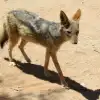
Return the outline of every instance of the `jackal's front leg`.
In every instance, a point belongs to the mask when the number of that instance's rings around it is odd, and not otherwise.
[[[57,59],[56,52],[52,52],[51,55],[52,59],[57,70],[60,78],[61,84],[65,85],[63,86],[66,87],[68,88],[68,84],[66,82],[61,69]]]
[[[46,49],[45,59],[44,68],[44,73],[46,77],[47,75],[47,77],[51,76],[50,71],[49,73],[48,68],[50,57],[50,50],[48,49]]]

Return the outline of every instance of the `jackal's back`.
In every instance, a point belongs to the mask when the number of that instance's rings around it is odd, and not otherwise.
[[[29,12],[25,10],[14,10],[12,11],[7,14],[12,15],[13,15],[17,21],[10,21],[15,23],[12,24],[17,24],[15,25],[19,28],[17,29],[21,32],[18,34],[23,35],[24,33],[24,36],[28,37],[30,36],[32,41],[32,39],[35,40],[35,42],[45,45],[50,42],[50,43],[54,41],[54,40],[59,38],[60,36],[60,30],[59,32],[60,28],[60,24],[58,23],[53,22],[49,21],[46,20],[40,17],[36,14],[31,12]]]

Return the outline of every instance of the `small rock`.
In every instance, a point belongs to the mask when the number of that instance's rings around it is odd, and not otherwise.
[[[83,86],[85,86],[85,84],[83,83],[80,84]]]

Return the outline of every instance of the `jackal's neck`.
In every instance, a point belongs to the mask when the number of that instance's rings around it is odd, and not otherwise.
[[[61,27],[60,23],[56,23],[52,22],[49,26],[49,29],[50,33],[54,39],[55,38],[56,38],[61,36],[60,31]]]
[[[68,41],[68,38],[67,40],[65,34],[61,33],[61,29],[62,27],[60,23],[52,23],[52,24],[49,28],[50,33],[52,36],[54,43],[56,46],[57,47],[59,48],[64,42]]]

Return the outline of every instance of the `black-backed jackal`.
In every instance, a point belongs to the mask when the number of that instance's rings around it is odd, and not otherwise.
[[[1,23],[0,40],[0,44],[2,49],[3,47],[5,42],[8,40],[9,44],[8,49],[10,62],[13,62],[12,51],[14,47],[18,42],[19,38],[21,38],[21,42],[19,46],[19,48],[21,51],[23,55],[27,62],[29,62],[31,61],[27,55],[24,50],[24,46],[28,43],[26,42],[33,42],[41,45],[45,47],[46,49],[45,59],[44,66],[44,73],[46,76],[50,74],[48,71],[48,66],[50,57],[51,57],[58,72],[61,82],[64,86],[67,86],[67,83],[66,83],[58,61],[57,58],[57,52],[61,45],[65,42],[71,40],[73,44],[77,44],[78,42],[79,26],[79,22],[81,15],[81,11],[79,8],[73,16],[71,20],[69,20],[69,19],[63,11],[60,11],[60,23],[52,22],[44,19],[35,14],[36,13],[29,12],[25,10],[13,10],[7,13],[7,14],[5,17],[5,21],[2,23]]]

